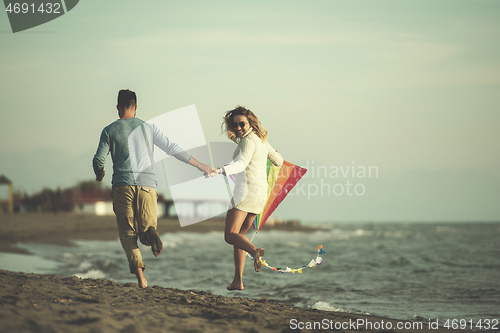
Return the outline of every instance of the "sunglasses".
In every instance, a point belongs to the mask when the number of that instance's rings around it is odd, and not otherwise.
[[[246,122],[242,122],[236,123],[238,122],[233,122],[232,124],[233,128],[237,128],[239,127],[243,128],[247,125],[245,124],[249,124]]]

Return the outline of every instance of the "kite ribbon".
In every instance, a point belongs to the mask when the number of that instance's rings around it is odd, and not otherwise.
[[[323,260],[321,256],[322,254],[326,254],[326,252],[323,248],[323,245],[319,245],[317,251],[317,256],[309,262],[310,263],[297,268],[293,268],[287,267],[284,269],[269,265],[265,260],[262,260],[262,264],[266,267],[271,269],[279,273],[294,273],[292,274],[298,273],[302,273],[304,269],[310,268],[314,267],[323,263]],[[253,260],[254,258],[250,255],[248,255]]]

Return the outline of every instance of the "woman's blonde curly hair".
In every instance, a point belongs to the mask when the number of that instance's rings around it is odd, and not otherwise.
[[[239,106],[234,109],[226,112],[223,118],[224,120],[221,126],[221,130],[226,133],[228,138],[234,142],[238,143],[240,138],[237,137],[233,124],[233,120],[234,116],[239,115],[246,116],[248,120],[250,125],[254,132],[262,141],[262,142],[266,142],[268,138],[267,132],[262,125],[254,113],[248,109],[242,106]]]

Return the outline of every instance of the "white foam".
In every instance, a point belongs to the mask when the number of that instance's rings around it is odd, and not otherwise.
[[[105,278],[105,274],[101,271],[99,270],[93,269],[83,273],[77,273],[73,275],[75,276],[84,279],[86,278],[97,279]]]
[[[89,270],[92,266],[92,264],[88,261],[84,260],[86,261],[81,262],[79,267],[78,268],[79,271],[84,271]]]
[[[300,248],[302,246],[301,243],[293,241],[288,241],[286,244],[287,246],[295,248]]]
[[[74,254],[67,252],[66,251],[63,255],[63,259],[70,259],[74,258]]]
[[[345,312],[346,312],[344,309],[340,308],[338,308],[326,302],[317,302],[311,307],[314,309],[325,311]]]
[[[373,236],[375,232],[363,229],[356,229],[353,233],[354,236],[363,237],[368,236]]]

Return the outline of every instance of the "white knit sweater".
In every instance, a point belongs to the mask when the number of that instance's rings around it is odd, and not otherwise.
[[[264,208],[267,198],[267,157],[275,166],[281,166],[283,162],[281,155],[273,149],[267,141],[263,142],[250,128],[241,139],[233,157],[233,162],[223,167],[224,171],[226,175],[236,175],[235,188],[233,194],[233,206],[240,210],[251,213],[260,214]]]

